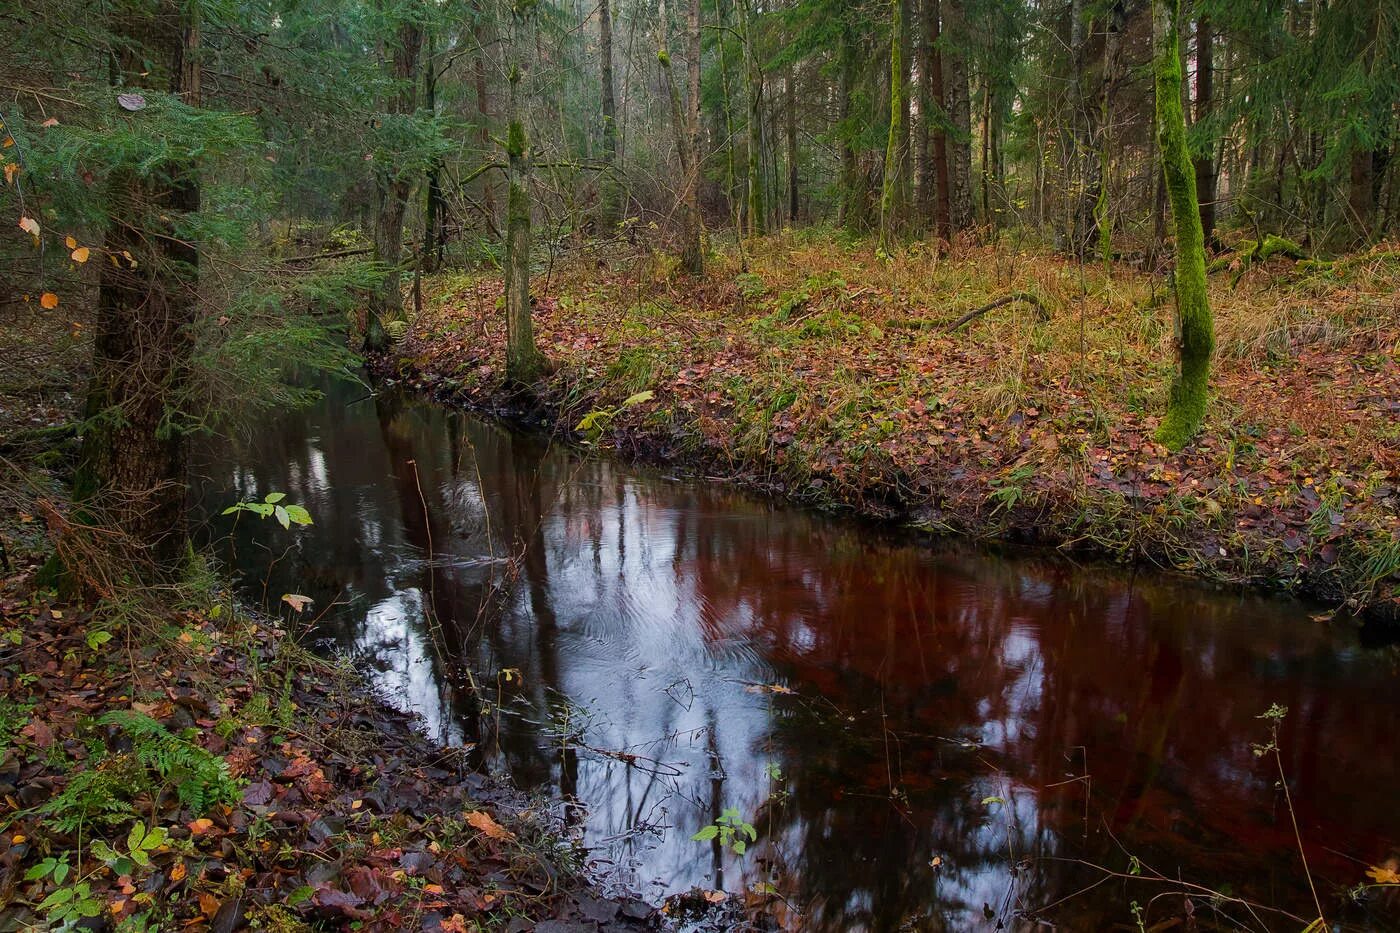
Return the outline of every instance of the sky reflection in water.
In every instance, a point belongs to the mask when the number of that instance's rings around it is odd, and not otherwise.
[[[1085,861],[1125,871],[1130,851],[1159,872],[1308,913],[1310,901],[1272,767],[1249,750],[1268,730],[1256,717],[1274,702],[1289,706],[1280,742],[1310,860],[1328,898],[1395,851],[1400,829],[1394,798],[1393,713],[1378,698],[1395,692],[1393,653],[1363,651],[1347,633],[1329,633],[1292,602],[1215,592],[1174,579],[1072,568],[1061,561],[993,558],[965,544],[936,549],[749,499],[717,486],[678,482],[559,449],[429,405],[333,386],[327,401],[209,463],[205,497],[210,514],[237,498],[281,491],[310,510],[317,524],[293,536],[270,524],[241,523],[233,556],[254,599],[294,591],[315,597],[328,644],[363,659],[393,701],[421,713],[429,732],[449,743],[477,743],[485,763],[549,793],[610,877],[656,897],[696,885],[734,890],[769,880],[806,911],[806,929],[891,929],[911,917],[924,929],[965,929],[1053,903],[1103,877]],[[1127,907],[1162,890],[1113,882],[1074,897],[1047,915],[1078,930],[1131,919]],[[689,837],[729,806],[758,827],[759,840],[742,859]],[[503,703],[498,716],[457,687],[434,646],[435,638]],[[1393,930],[1395,921],[1375,908],[1355,922]]]

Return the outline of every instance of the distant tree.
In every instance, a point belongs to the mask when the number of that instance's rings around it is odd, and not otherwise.
[[[530,298],[531,202],[531,156],[524,118],[521,85],[528,57],[533,51],[532,25],[538,0],[513,0],[511,8],[511,61],[508,67],[509,86],[506,145],[508,182],[507,223],[504,253],[504,283],[507,325],[506,342],[506,379],[515,385],[530,385],[542,374],[545,360],[535,344]]]
[[[375,204],[372,237],[374,256],[384,269],[384,278],[370,296],[364,338],[364,349],[372,351],[383,350],[389,341],[383,323],[403,318],[400,278],[404,219],[415,180],[414,166],[392,156],[376,161],[374,176]],[[395,10],[388,15],[398,20],[395,31],[386,41],[386,66],[391,84],[383,113],[378,119],[384,124],[385,136],[398,143],[408,130],[407,120],[416,111],[420,56],[424,35],[423,27],[412,10]]]

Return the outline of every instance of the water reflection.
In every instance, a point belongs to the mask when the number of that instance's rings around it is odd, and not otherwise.
[[[1320,627],[1292,602],[1218,594],[1171,579],[1078,571],[1059,561],[997,559],[965,548],[940,551],[762,503],[705,484],[679,483],[550,448],[541,441],[397,397],[334,389],[325,404],[210,462],[208,504],[280,490],[312,511],[317,525],[295,536],[245,521],[227,547],[253,595],[305,592],[325,614],[319,628],[331,647],[364,658],[382,687],[447,743],[475,743],[486,766],[508,769],[522,785],[546,789],[612,877],[656,896],[697,885],[734,891],[771,882],[799,908],[807,929],[961,929],[1022,924],[1029,911],[1076,929],[1108,928],[1164,889],[1105,876],[1087,863],[1127,872],[1132,854],[1153,871],[1309,915],[1311,901],[1272,762],[1250,751],[1268,732],[1258,715],[1275,702],[1289,707],[1279,740],[1309,858],[1329,911],[1365,868],[1395,854],[1400,822],[1393,800],[1392,713],[1379,699],[1395,687],[1390,661]],[[690,836],[735,806],[760,836],[743,858]],[[1376,906],[1349,914],[1359,925],[1396,928]],[[1299,922],[1261,913],[1257,927],[1301,929]]]

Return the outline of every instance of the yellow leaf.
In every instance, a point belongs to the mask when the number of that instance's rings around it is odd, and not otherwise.
[[[77,240],[72,236],[70,235],[65,238],[65,244],[68,249],[72,250],[77,248]]]
[[[73,250],[70,257],[77,263],[84,263],[89,260],[90,250],[88,247],[80,247]]]
[[[183,881],[187,874],[187,868],[184,862],[180,861],[172,868],[169,879],[173,882]]]
[[[14,141],[12,137],[8,136],[4,139],[3,148],[9,148],[14,145]]]
[[[1372,879],[1375,883],[1387,885],[1400,885],[1400,875],[1394,868],[1388,867],[1373,867],[1367,870],[1366,875]]]
[[[14,178],[21,170],[20,166],[15,163],[11,163],[7,162],[4,166],[4,171],[6,182],[12,184]]]
[[[59,303],[59,297],[54,293],[50,292],[46,292],[41,295],[40,303],[43,308],[51,310],[57,307]]]
[[[20,229],[34,236],[38,236],[40,231],[40,226],[38,222],[32,218],[24,216],[19,219],[18,225]]]
[[[188,827],[193,835],[203,835],[209,832],[213,825],[212,820],[205,818],[199,818],[187,824]]]
[[[298,594],[287,593],[281,597],[282,601],[287,603],[295,611],[299,613],[304,611],[313,601],[310,597]]]
[[[491,838],[503,841],[509,840],[514,838],[512,833],[501,826],[494,819],[491,815],[483,811],[473,811],[466,813],[465,818],[470,825]]]

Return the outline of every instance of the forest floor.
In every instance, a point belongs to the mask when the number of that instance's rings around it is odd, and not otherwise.
[[[267,930],[356,929],[578,931],[651,929],[653,910],[639,901],[607,897],[589,886],[579,853],[556,833],[551,809],[472,769],[465,749],[439,747],[417,733],[412,719],[370,696],[358,673],[305,652],[278,622],[236,616],[228,603],[193,590],[159,592],[161,608],[140,597],[86,604],[65,601],[32,585],[31,567],[0,582],[0,929],[55,929],[68,920],[97,916],[117,929]]]
[[[0,367],[0,930],[82,928],[136,931],[161,929],[298,931],[315,929],[552,931],[651,930],[656,912],[639,901],[608,896],[590,884],[581,853],[558,833],[552,808],[470,768],[465,749],[441,747],[418,734],[415,721],[381,701],[353,669],[303,650],[291,620],[248,616],[233,602],[218,575],[199,567],[180,585],[147,587],[126,583],[96,547],[78,557],[88,598],[64,597],[36,583],[56,532],[68,527],[63,481],[76,453],[73,419],[88,351],[82,324],[18,309],[0,325],[0,357],[21,365]],[[91,547],[92,537],[80,532],[64,538],[71,547]]]
[[[1122,560],[1145,561],[1215,579],[1266,584],[1327,599],[1341,609],[1400,615],[1400,250],[1392,243],[1330,263],[1222,261],[1210,284],[1218,338],[1208,424],[1192,446],[1173,455],[1153,440],[1175,365],[1170,280],[1123,265],[1084,265],[1016,244],[962,249],[949,258],[916,247],[888,261],[866,243],[815,232],[772,236],[748,246],[746,270],[734,249],[712,256],[705,277],[689,281],[663,253],[574,253],[536,272],[536,335],[553,368],[529,406],[504,386],[500,280],[452,273],[424,280],[425,305],[390,360],[395,373],[447,402],[519,416],[530,408],[556,430],[647,460],[689,467],[822,507],[841,507],[935,531],[1045,544]],[[1023,301],[1006,303],[951,331],[963,313],[1017,292],[1032,295],[1046,313]]]

